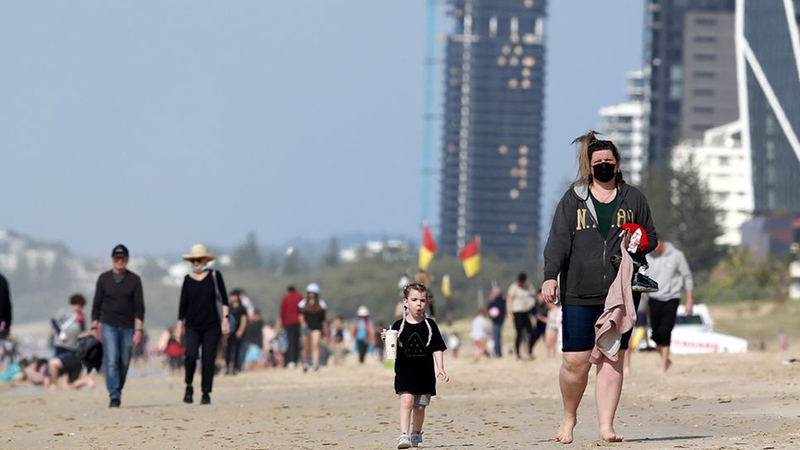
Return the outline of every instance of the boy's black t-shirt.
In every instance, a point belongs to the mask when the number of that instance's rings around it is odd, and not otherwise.
[[[406,321],[402,334],[398,336],[397,358],[395,362],[395,390],[397,394],[407,392],[417,395],[436,395],[436,378],[433,352],[446,350],[446,346],[438,327],[432,319],[426,319],[431,328],[432,336],[430,343],[427,347],[429,332],[425,322],[412,324]],[[391,326],[391,330],[399,330],[402,320],[398,320]]]

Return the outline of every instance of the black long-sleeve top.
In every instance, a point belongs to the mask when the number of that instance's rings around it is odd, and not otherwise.
[[[210,273],[199,282],[188,275],[184,279],[180,300],[178,319],[185,320],[185,326],[192,329],[203,330],[221,326],[219,312],[217,307],[216,294],[214,287],[214,274]],[[217,284],[223,306],[228,304],[228,297],[222,275],[217,270],[216,274]]]
[[[113,271],[107,271],[99,276],[96,287],[95,295],[92,307],[92,320],[98,320],[103,323],[120,328],[134,328],[136,319],[144,320],[145,307],[141,280],[138,275],[130,271],[126,271],[123,279],[118,284],[115,280]]]
[[[4,322],[6,331],[10,327],[12,320],[12,305],[10,299],[10,293],[8,283],[4,276],[0,273],[0,322]]]

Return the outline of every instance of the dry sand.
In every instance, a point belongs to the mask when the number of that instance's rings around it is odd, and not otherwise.
[[[397,433],[397,399],[392,390],[392,371],[374,362],[359,367],[352,359],[346,365],[305,374],[297,370],[270,370],[217,377],[212,406],[183,405],[181,377],[134,377],[125,388],[122,408],[109,410],[102,378],[95,390],[46,392],[30,388],[0,389],[0,447],[5,448],[331,448],[393,448]],[[674,366],[667,376],[656,371],[656,354],[636,354],[633,373],[626,381],[616,426],[627,442],[612,445],[617,448],[756,448],[800,448],[800,364],[781,365],[781,359],[790,355],[775,353],[753,353],[738,355],[674,356]],[[452,381],[441,386],[428,411],[424,448],[474,447],[479,448],[562,448],[552,440],[559,424],[560,404],[557,381],[558,361],[539,358],[527,364],[507,358],[474,364],[463,355],[458,361],[449,356],[446,362]],[[610,445],[597,442],[593,374],[579,414],[574,444],[569,449]]]

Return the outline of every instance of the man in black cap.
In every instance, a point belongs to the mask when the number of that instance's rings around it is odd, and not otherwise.
[[[92,328],[97,335],[100,326],[104,348],[105,372],[106,383],[110,398],[110,407],[119,407],[121,402],[121,391],[124,386],[133,348],[142,343],[144,313],[145,311],[143,293],[140,277],[126,268],[129,258],[128,249],[120,243],[112,251],[113,269],[99,275],[92,310]]]

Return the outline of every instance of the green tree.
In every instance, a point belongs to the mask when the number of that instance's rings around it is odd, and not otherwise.
[[[323,267],[335,267],[339,265],[339,247],[338,238],[334,236],[330,239],[328,248],[323,256]]]
[[[308,265],[296,248],[291,247],[287,250],[283,270],[284,275],[293,275],[305,273],[308,271]]]
[[[708,189],[690,160],[689,164],[677,170],[651,169],[643,188],[648,200],[656,229],[660,238],[671,241],[678,248],[684,252],[693,271],[707,271],[713,269],[724,255],[726,249],[716,243],[716,239],[722,235],[722,228],[717,222],[717,209],[713,206]]]
[[[249,232],[244,243],[235,249],[232,258],[234,267],[238,269],[257,269],[262,267],[262,263],[260,255],[255,232]]]

